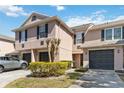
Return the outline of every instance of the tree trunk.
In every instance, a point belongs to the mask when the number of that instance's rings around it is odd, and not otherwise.
[[[51,57],[51,51],[49,46],[48,49],[49,61],[52,62]]]

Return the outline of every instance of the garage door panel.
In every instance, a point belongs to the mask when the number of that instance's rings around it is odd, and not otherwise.
[[[114,50],[112,49],[110,50],[97,50],[89,51],[89,62],[90,60],[89,67],[92,69],[114,69]]]
[[[39,52],[39,61],[43,61],[48,62],[49,61],[48,52]]]
[[[31,53],[23,53],[23,60],[24,60],[30,63],[31,61]]]

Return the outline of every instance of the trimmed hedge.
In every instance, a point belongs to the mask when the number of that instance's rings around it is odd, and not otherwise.
[[[51,76],[57,76],[65,74],[65,72],[68,68],[68,62],[31,62],[29,66],[29,70],[31,70],[33,76],[36,77],[43,77],[48,76],[46,77]]]
[[[63,60],[60,62],[67,62],[68,64],[68,68],[71,68],[72,61],[67,60]]]

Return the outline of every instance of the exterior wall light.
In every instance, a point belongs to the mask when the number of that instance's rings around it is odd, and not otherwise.
[[[118,48],[117,53],[120,53],[120,50]]]

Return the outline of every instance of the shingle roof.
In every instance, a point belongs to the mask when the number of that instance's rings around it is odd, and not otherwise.
[[[79,30],[85,31],[92,25],[94,24],[92,23],[87,23],[89,24],[85,24],[77,26],[71,27],[72,31],[81,31]]]
[[[54,20],[60,21],[58,22],[65,27],[68,31],[69,33],[73,35],[73,33],[71,29],[69,29],[71,28],[67,26],[61,19],[56,16],[52,16],[52,17],[45,18],[44,20],[34,22],[29,24],[22,27],[17,28],[11,31],[16,32],[22,30],[27,29],[33,26],[36,26],[42,23],[46,23]]]
[[[3,35],[0,35],[0,39],[5,40],[11,42],[15,43],[13,42],[15,42],[15,38]]]
[[[124,19],[122,20],[120,20],[109,22],[104,23],[95,25],[90,29],[92,30],[99,29],[103,29],[109,27],[117,26],[122,25],[124,25]]]

